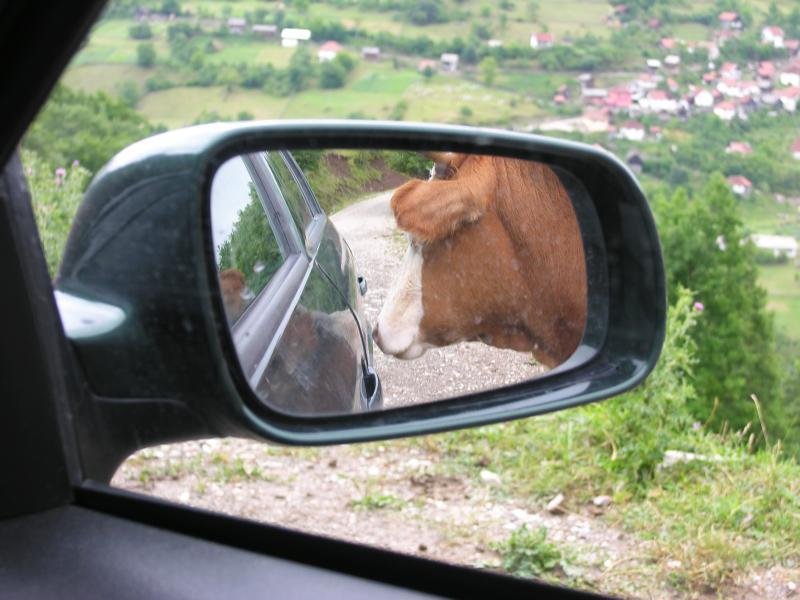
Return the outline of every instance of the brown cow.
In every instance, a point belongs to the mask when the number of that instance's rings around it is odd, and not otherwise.
[[[390,201],[398,226],[409,234],[409,246],[402,270],[380,313],[374,337],[383,352],[404,359],[416,358],[431,347],[478,339],[492,346],[532,352],[537,360],[550,367],[560,364],[575,351],[583,335],[587,313],[587,280],[582,238],[570,198],[555,172],[544,164],[501,157],[438,153],[430,181],[412,180],[398,188]]]
[[[247,305],[246,298],[246,284],[244,276],[242,272],[235,268],[229,268],[224,270],[219,273],[219,281],[222,294],[225,311],[229,324],[233,324],[241,315],[244,311]]]

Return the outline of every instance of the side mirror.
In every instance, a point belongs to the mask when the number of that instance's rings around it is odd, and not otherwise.
[[[83,450],[90,477],[107,478],[128,454],[146,445],[211,436],[242,436],[289,444],[330,444],[404,436],[497,422],[566,408],[616,395],[640,383],[656,363],[665,332],[666,299],[663,264],[652,216],[640,188],[627,168],[610,154],[585,145],[510,132],[450,126],[371,122],[283,122],[202,125],[155,136],[124,149],[95,178],[77,215],[57,280],[59,310],[88,384],[87,399],[77,408],[87,445]],[[399,372],[426,392],[412,395],[393,374]],[[369,190],[369,199],[338,212],[335,208]]]

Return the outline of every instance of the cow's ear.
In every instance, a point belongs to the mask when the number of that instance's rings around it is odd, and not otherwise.
[[[418,180],[411,180],[397,189],[392,197],[391,205],[398,227],[422,242],[427,243],[448,237],[465,224],[476,221],[486,212],[488,195],[478,181],[467,184],[461,180],[443,181],[436,180],[425,182]]]

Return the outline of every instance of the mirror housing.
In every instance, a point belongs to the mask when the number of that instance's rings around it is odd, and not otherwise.
[[[139,448],[161,443],[213,436],[247,437],[294,445],[335,444],[407,436],[498,422],[567,408],[617,395],[641,383],[656,363],[665,335],[666,291],[663,262],[654,222],[645,197],[631,172],[611,154],[587,145],[533,135],[468,127],[372,121],[278,121],[203,125],[161,134],[136,143],[119,153],[96,175],[76,216],[56,282],[63,323],[87,380],[87,399],[76,408],[86,444],[82,449],[89,477],[107,479],[125,457]],[[297,417],[269,409],[257,400],[242,373],[228,329],[212,254],[209,198],[212,176],[223,162],[236,155],[268,149],[300,150],[325,148],[448,151],[489,154],[536,161],[572,174],[588,192],[596,216],[598,244],[586,246],[590,282],[589,318],[582,345],[568,361],[543,377],[508,387],[390,411],[326,417]]]

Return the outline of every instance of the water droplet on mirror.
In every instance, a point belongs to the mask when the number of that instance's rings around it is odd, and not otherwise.
[[[256,273],[261,273],[266,267],[265,263],[262,261],[257,261],[254,265],[252,270]]]
[[[242,299],[248,302],[252,300],[255,296],[253,292],[251,291],[249,287],[244,287],[241,292],[240,295]]]

